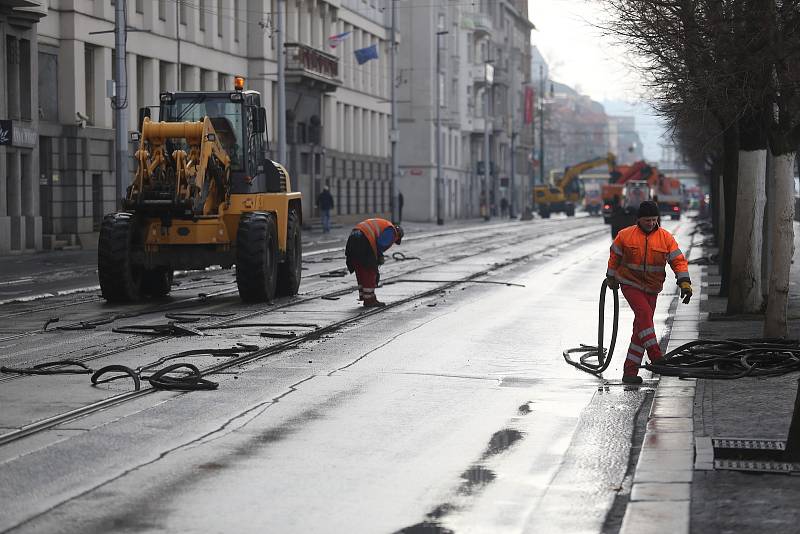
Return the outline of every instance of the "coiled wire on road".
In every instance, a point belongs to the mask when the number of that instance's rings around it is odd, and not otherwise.
[[[601,286],[599,304],[598,332],[597,345],[593,346],[584,344],[577,347],[564,350],[562,354],[566,362],[580,370],[598,376],[606,370],[610,364],[612,358],[618,332],[619,314],[619,300],[618,289],[612,289],[608,287],[607,280],[604,279]],[[605,307],[606,293],[609,288],[613,292],[614,310],[612,333],[608,349],[603,347],[605,319]],[[569,355],[582,353],[577,360],[573,360]]]
[[[135,392],[141,389],[141,381],[145,380],[156,389],[185,391],[204,390],[216,389],[219,384],[202,378],[202,374],[196,366],[187,362],[176,363],[155,371],[149,377],[142,374],[148,371],[152,371],[164,363],[175,359],[201,356],[226,357],[236,357],[243,353],[252,352],[258,350],[258,346],[239,343],[236,347],[225,349],[197,349],[185,351],[163,357],[156,361],[134,369],[120,364],[114,364],[103,367],[94,372],[91,378],[92,385],[106,383],[126,378],[133,380]],[[168,376],[179,369],[187,369],[182,376]],[[111,375],[106,378],[101,378],[105,375]]]
[[[721,379],[735,379],[747,377],[765,377],[782,375],[794,371],[800,371],[800,343],[796,340],[761,338],[751,339],[707,340],[697,340],[686,343],[665,354],[663,358],[655,362],[650,362],[643,367],[657,374],[682,378]]]

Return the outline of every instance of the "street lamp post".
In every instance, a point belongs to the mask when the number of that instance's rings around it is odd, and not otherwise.
[[[488,221],[490,217],[490,207],[491,209],[489,187],[490,159],[489,126],[488,124],[489,118],[490,96],[491,87],[493,80],[494,68],[490,61],[486,61],[485,66],[485,86],[484,90],[485,94],[484,107],[484,166],[483,171],[484,179],[483,190],[485,206],[484,213],[484,220]]]
[[[440,115],[441,107],[441,78],[440,37],[449,33],[448,31],[445,30],[436,32],[436,77],[435,81],[436,87],[436,97],[435,105],[436,111],[435,128],[436,178],[435,184],[436,194],[436,216],[438,225],[444,225],[442,209],[442,185],[443,180],[442,176],[441,153],[441,119]]]

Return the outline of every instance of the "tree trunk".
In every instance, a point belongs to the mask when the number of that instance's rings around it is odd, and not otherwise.
[[[721,281],[719,295],[725,297],[729,294],[732,257],[732,246],[734,231],[734,222],[736,218],[736,203],[738,184],[738,129],[736,125],[731,125],[723,131],[723,182],[721,190],[721,195],[723,202],[720,206],[720,225],[722,229],[722,238],[718,244],[721,258],[720,267]]]
[[[772,239],[773,233],[773,225],[775,218],[775,211],[776,181],[776,157],[772,151],[768,149],[766,162],[765,187],[766,198],[762,229],[762,269],[761,286],[763,302],[766,304],[768,297],[773,258],[773,243]]]
[[[739,150],[739,170],[736,203],[736,215],[734,225],[734,235],[731,248],[732,258],[730,284],[727,310],[727,314],[761,313],[763,300],[761,289],[761,255],[763,218],[765,197],[766,149]]]
[[[787,319],[790,267],[794,252],[794,229],[793,225],[794,213],[794,171],[796,152],[774,156],[775,198],[771,202],[772,228],[772,267],[769,280],[769,293],[763,332],[765,337],[788,337],[788,323]]]

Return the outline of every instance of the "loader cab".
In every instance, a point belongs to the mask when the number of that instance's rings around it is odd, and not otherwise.
[[[253,91],[233,90],[235,91],[193,91],[165,92],[160,95],[159,119],[163,122],[201,121],[205,116],[209,118],[223,148],[231,158],[231,193],[282,192],[282,181],[279,171],[266,156],[267,152],[266,139],[266,112],[260,102],[260,93]],[[175,143],[170,149],[184,148]]]

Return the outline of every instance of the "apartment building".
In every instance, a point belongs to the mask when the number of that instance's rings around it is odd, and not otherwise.
[[[160,91],[185,90],[232,90],[234,75],[245,75],[247,88],[260,91],[269,116],[268,136],[273,154],[277,149],[277,33],[275,29],[278,0],[127,0],[127,98],[111,98],[106,81],[115,79],[114,20],[115,0],[43,0],[49,9],[38,30],[39,81],[41,95],[39,136],[42,195],[40,201],[43,230],[48,243],[92,246],[103,214],[115,210],[114,137],[114,106],[124,106],[131,128],[136,128],[139,107],[158,105]],[[386,0],[289,0],[285,1],[287,159],[285,163],[297,188],[304,193],[304,219],[316,216],[315,198],[325,184],[331,185],[336,213],[354,218],[390,209],[388,129],[389,125],[388,36]],[[354,50],[375,45],[379,57],[360,65],[354,59]],[[346,33],[343,40],[331,43],[329,36]]]
[[[510,200],[513,187],[517,199],[525,198],[523,190],[528,184],[528,166],[526,158],[533,145],[533,127],[524,119],[525,90],[530,81],[530,33],[533,27],[528,19],[527,1],[483,0],[471,4],[442,2],[420,3],[410,2],[398,9],[399,27],[403,37],[398,56],[398,120],[399,128],[398,159],[401,172],[397,185],[405,200],[404,217],[424,221],[478,216],[482,198],[498,207],[503,196]],[[436,150],[437,106],[442,174],[440,196],[441,207],[437,213],[437,157]],[[484,141],[489,136],[489,180],[483,176]]]
[[[0,3],[0,254],[16,253],[41,248],[42,231],[39,210],[39,175],[38,168],[39,148],[37,140],[39,125],[39,104],[36,83],[38,64],[37,23],[46,11],[40,0],[15,0]]]

